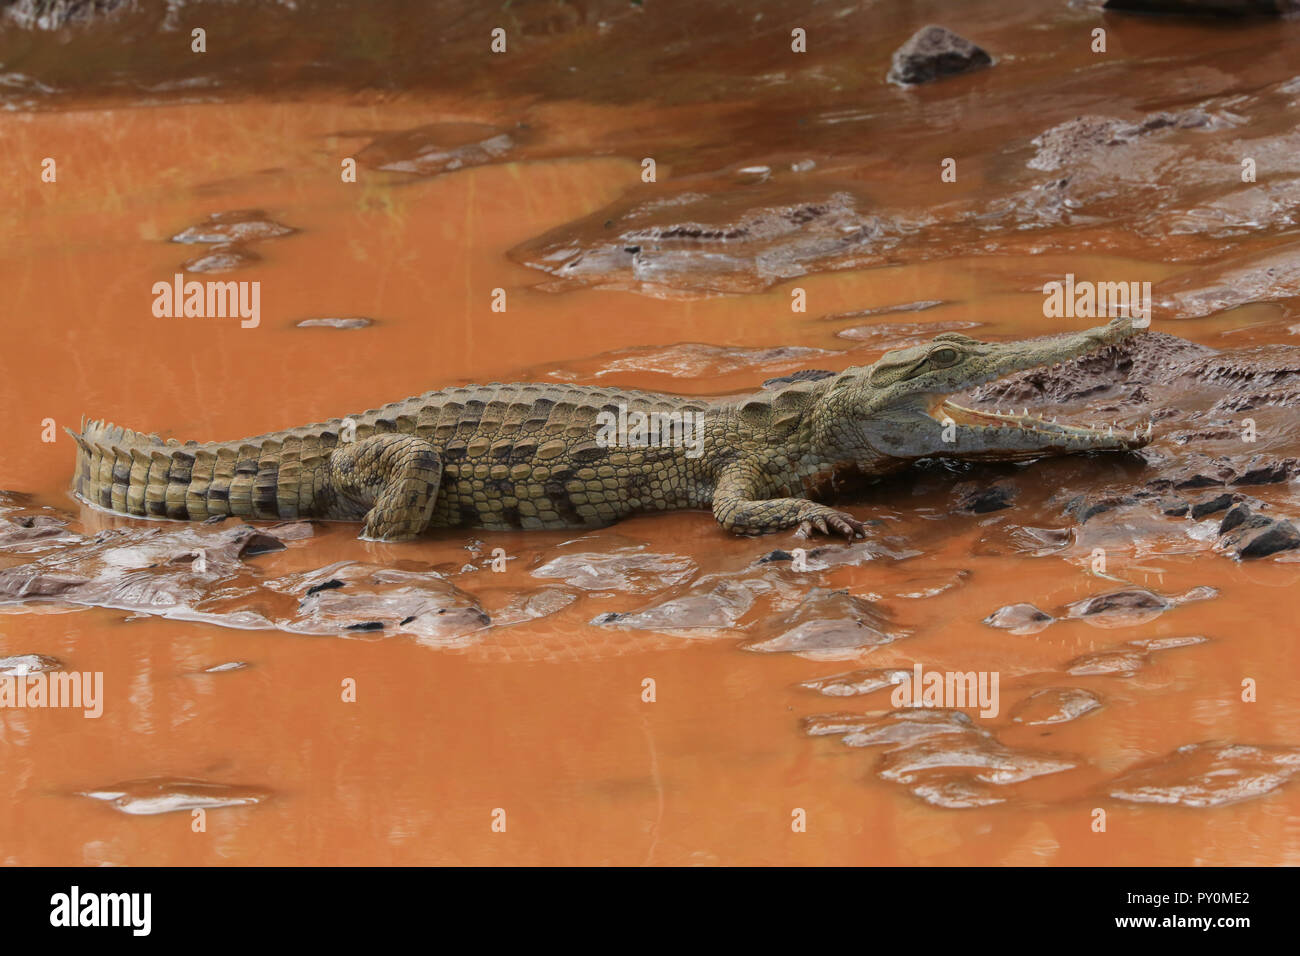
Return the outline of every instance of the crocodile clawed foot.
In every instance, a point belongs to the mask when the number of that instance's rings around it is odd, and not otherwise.
[[[815,530],[827,535],[839,534],[850,540],[865,536],[865,524],[847,514],[830,510],[810,516],[801,521],[795,533],[797,538],[810,538]]]
[[[841,513],[837,513],[828,517],[829,523],[833,529],[851,540],[858,537],[866,537],[866,525],[849,515]]]

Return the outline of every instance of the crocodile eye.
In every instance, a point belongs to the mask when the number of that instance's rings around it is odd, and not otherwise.
[[[953,365],[959,360],[960,354],[956,349],[948,347],[943,347],[932,350],[928,355],[930,363],[938,367],[947,367]]]

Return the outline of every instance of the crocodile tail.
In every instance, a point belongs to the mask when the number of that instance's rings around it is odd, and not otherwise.
[[[181,508],[168,507],[168,487],[180,480],[183,471],[186,486],[189,480],[188,469],[183,469],[184,458],[193,459],[192,454],[182,454],[185,448],[174,440],[165,441],[156,434],[147,435],[103,421],[86,421],[83,417],[80,433],[67,429],[78,447],[74,478],[74,490],[79,497],[96,506],[123,514],[160,517],[183,517],[184,490],[181,488]]]

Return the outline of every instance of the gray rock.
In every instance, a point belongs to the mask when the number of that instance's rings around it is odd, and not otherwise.
[[[927,83],[943,77],[965,73],[992,65],[994,60],[985,50],[968,40],[941,26],[929,25],[918,31],[894,53],[892,66],[887,77],[890,82],[905,86]]]
[[[1199,520],[1210,515],[1230,508],[1234,502],[1234,496],[1227,493],[1193,504],[1191,508],[1191,517],[1195,520]]]
[[[1281,551],[1300,548],[1300,534],[1291,522],[1284,520],[1275,520],[1265,526],[1248,530],[1234,545],[1233,554],[1240,559],[1248,559],[1265,557]]]

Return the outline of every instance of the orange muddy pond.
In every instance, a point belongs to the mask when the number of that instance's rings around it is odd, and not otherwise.
[[[1042,494],[992,514],[954,511],[954,484],[983,478],[925,471],[845,502],[898,552],[802,574],[794,590],[762,598],[738,627],[630,630],[591,623],[602,615],[639,609],[709,575],[734,573],[798,539],[729,537],[706,512],[643,516],[591,533],[440,531],[408,545],[359,542],[356,525],[328,525],[250,562],[268,580],[348,561],[446,573],[490,610],[549,584],[573,596],[556,612],[446,644],[402,634],[302,635],[50,602],[0,603],[0,657],[38,653],[104,677],[103,716],[87,720],[79,710],[0,710],[0,862],[25,865],[420,864],[1300,864],[1300,786],[1279,784],[1224,806],[1181,806],[1178,748],[1209,741],[1293,750],[1300,742],[1295,560],[1232,561],[1182,529],[1177,543],[1110,545],[1099,575],[1086,545],[1039,557],[1005,545],[1010,527],[1062,524],[1046,497],[1102,469],[1111,481],[1142,470],[1095,458],[1030,464],[1020,478]],[[712,104],[642,105],[635,125],[618,106],[555,97],[543,102],[430,92],[366,96],[318,91],[200,103],[80,101],[0,113],[0,289],[1,488],[32,496],[24,506],[71,514],[75,533],[160,525],[91,511],[68,494],[75,444],[61,429],[87,415],[182,439],[232,439],[366,409],[444,385],[491,381],[575,381],[707,395],[735,393],[799,369],[870,364],[881,343],[845,327],[906,326],[892,338],[976,324],[980,338],[1025,337],[1097,323],[1043,319],[1041,283],[1054,275],[1172,282],[1196,273],[1217,241],[1239,254],[1279,248],[1284,232],[1222,240],[1182,234],[1145,259],[1120,225],[1049,226],[1030,242],[981,255],[978,224],[953,227],[972,248],[950,258],[905,253],[725,294],[551,282],[510,250],[608,207],[642,183],[638,153],[610,151],[608,141],[725,113]],[[999,673],[1000,712],[962,711],[1000,747],[1063,766],[980,785],[968,806],[944,806],[881,769],[889,757],[823,730],[890,712],[890,690],[844,696],[803,685],[850,671],[914,667]],[[261,321],[154,317],[151,288],[204,249],[166,240],[216,213],[252,208],[297,232],[247,243],[253,261],[212,278],[261,281]],[[510,125],[524,112],[551,137],[533,155],[418,176],[360,165],[357,183],[340,182],[339,166],[382,133],[439,124]],[[842,589],[874,604],[900,639],[845,651],[768,651],[752,646],[767,620],[808,600],[797,589]],[[983,622],[1001,607],[1027,602],[1048,611],[1126,585],[1172,596],[1209,586],[1217,595],[1116,627],[1081,618],[1020,635]],[[1289,342],[1294,300],[1277,296],[1156,327],[1216,348]],[[257,793],[256,803],[208,808],[202,833],[190,812],[132,812],[83,794],[138,780],[190,780]],[[644,572],[604,586],[579,574],[544,579],[533,573],[562,554],[615,555],[631,549],[671,558],[672,581]],[[1015,719],[1033,693],[1075,687],[1101,707],[1059,724]],[[1116,800],[1111,781],[1145,766],[1168,803]],[[1087,656],[1161,640],[1129,669],[1077,666]],[[1296,511],[1294,481],[1246,490],[1284,515]],[[372,318],[367,328],[298,328],[304,318]],[[1254,63],[1205,36],[1200,54]],[[1072,228],[1095,235],[1069,251],[1051,245]],[[58,158],[57,184],[40,182],[41,158]],[[13,550],[0,553],[0,569],[33,559]],[[1037,61],[1006,82],[1034,83]],[[794,288],[805,290],[807,312],[791,311]],[[508,557],[502,573],[488,566],[494,548]]]

